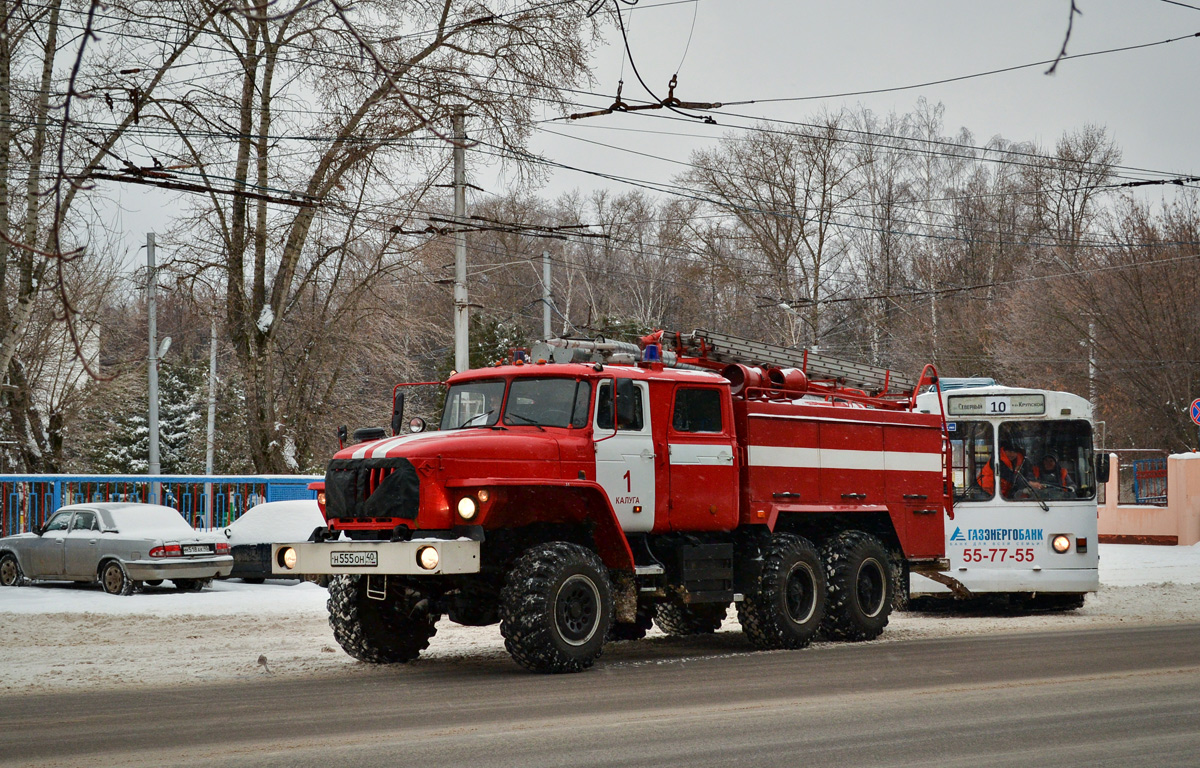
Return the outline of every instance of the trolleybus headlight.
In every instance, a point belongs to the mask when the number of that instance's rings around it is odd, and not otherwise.
[[[420,548],[417,552],[417,561],[419,566],[426,570],[433,570],[438,567],[440,559],[437,549],[432,546],[427,546]]]
[[[1057,534],[1052,539],[1052,547],[1054,551],[1061,554],[1067,552],[1071,545],[1071,540],[1069,536],[1065,534]]]
[[[457,507],[458,514],[465,520],[471,520],[476,514],[478,510],[478,506],[474,498],[469,496],[465,496],[459,500]]]
[[[292,547],[283,547],[278,552],[277,560],[280,565],[285,568],[290,570],[296,567],[298,557],[296,550]]]

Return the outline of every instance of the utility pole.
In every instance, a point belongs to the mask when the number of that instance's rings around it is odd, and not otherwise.
[[[149,343],[148,388],[149,392],[149,456],[148,475],[160,475],[158,392],[158,347],[156,321],[156,292],[157,282],[155,258],[155,234],[151,231],[147,236],[147,296]],[[158,503],[158,483],[152,486],[153,502]]]
[[[455,351],[455,370],[460,372],[469,369],[469,309],[466,282],[466,256],[465,145],[465,106],[455,106],[453,117],[454,148],[453,152],[454,174],[454,215],[456,223],[455,242],[454,323]]]
[[[542,254],[543,280],[543,339],[548,339],[552,338],[551,322],[551,276],[550,257],[549,252],[544,250]]]
[[[207,432],[205,474],[211,477],[214,471],[215,439],[216,392],[217,380],[217,321],[215,316],[211,319],[210,340],[210,353]],[[205,528],[213,528],[213,484],[209,481],[205,486]]]

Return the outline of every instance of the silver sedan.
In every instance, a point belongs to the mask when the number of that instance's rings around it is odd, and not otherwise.
[[[18,586],[29,580],[62,580],[99,583],[107,593],[129,595],[144,583],[156,584],[169,578],[180,591],[199,591],[214,578],[227,576],[234,565],[228,543],[218,536],[195,531],[175,509],[159,505],[130,503],[97,503],[63,506],[41,527],[33,532],[0,538],[0,586]]]

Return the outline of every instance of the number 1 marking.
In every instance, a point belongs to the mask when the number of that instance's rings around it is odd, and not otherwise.
[[[624,474],[623,477],[626,481],[627,485],[627,493],[631,493],[631,473],[628,469]]]

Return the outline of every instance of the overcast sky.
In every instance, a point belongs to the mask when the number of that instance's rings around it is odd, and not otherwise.
[[[697,0],[690,2],[643,0],[633,8],[623,4],[634,60],[645,81],[662,97],[672,73],[680,73],[676,96],[684,100],[725,102],[814,96],[904,86],[1053,59],[1060,50],[1067,28],[1070,0],[840,0]],[[676,119],[668,112],[617,114],[580,121],[551,123],[534,139],[534,149],[563,164],[659,182],[669,182],[693,149],[708,145],[734,126],[753,122],[728,113],[780,120],[805,120],[823,109],[864,106],[880,114],[912,111],[919,97],[944,104],[946,135],[967,127],[978,145],[999,134],[1010,141],[1035,141],[1049,149],[1064,132],[1092,123],[1105,126],[1124,153],[1124,165],[1184,176],[1200,173],[1200,107],[1196,106],[1200,37],[1167,44],[1062,61],[1055,75],[1045,75],[1045,65],[953,83],[879,94],[728,107],[714,113],[718,126]],[[1073,55],[1156,42],[1200,32],[1200,0],[1189,2],[1195,9],[1162,0],[1075,0],[1079,8],[1066,53]],[[626,101],[646,98],[619,46],[608,46],[595,54],[596,90],[612,95],[623,68]],[[560,169],[542,190],[551,195],[574,188],[629,187]],[[659,160],[587,143],[583,139],[650,154]],[[1141,192],[1157,198],[1174,192],[1155,186]],[[607,106],[611,97],[589,99],[595,106]],[[685,135],[661,136],[651,130]],[[478,169],[481,182],[489,172]]]

